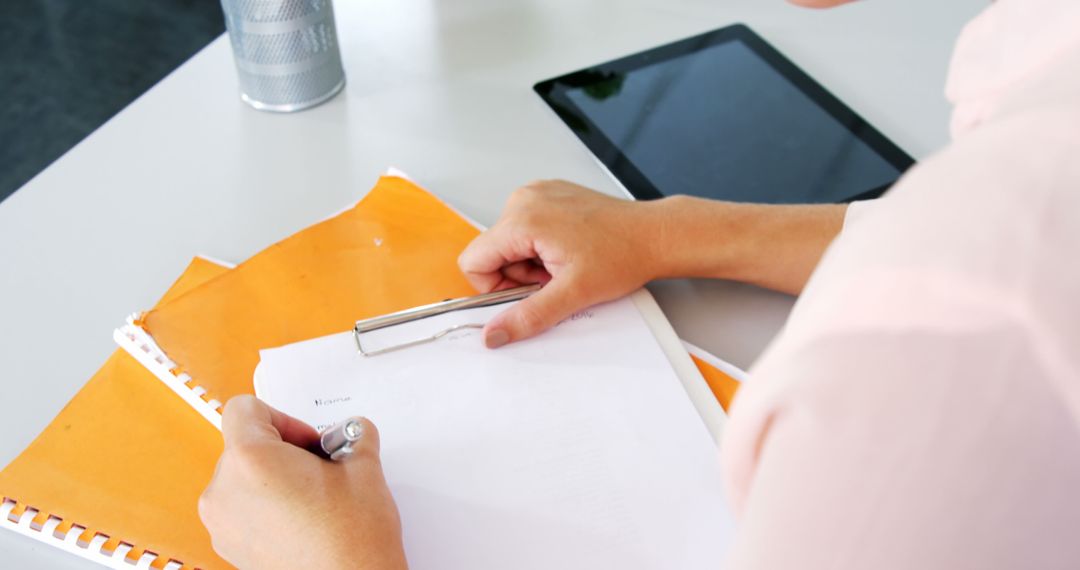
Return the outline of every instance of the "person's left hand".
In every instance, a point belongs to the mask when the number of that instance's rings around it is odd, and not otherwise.
[[[384,478],[379,457],[379,437],[374,425],[363,419],[363,436],[354,446],[354,453],[342,462],[332,462],[306,451],[318,445],[319,434],[312,428],[248,395],[230,399],[223,412],[222,424],[225,446],[214,476],[199,501],[199,514],[211,535],[214,549],[227,561],[242,569],[340,568],[394,570],[406,568],[399,515]]]

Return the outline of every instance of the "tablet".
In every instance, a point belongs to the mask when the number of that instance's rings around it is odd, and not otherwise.
[[[686,194],[724,200],[765,203],[837,203],[880,196],[913,162],[912,158],[747,27],[740,23],[535,84],[534,89],[636,199],[653,199],[672,194]]]

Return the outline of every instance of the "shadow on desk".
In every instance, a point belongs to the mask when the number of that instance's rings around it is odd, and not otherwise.
[[[653,282],[648,287],[681,339],[692,343],[744,370],[749,370],[768,344],[783,326],[794,303],[795,297],[745,284],[728,281],[703,279],[678,279]]]

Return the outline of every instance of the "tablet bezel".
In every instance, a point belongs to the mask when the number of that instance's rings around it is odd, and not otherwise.
[[[719,44],[735,41],[743,43],[792,84],[902,174],[915,163],[914,159],[744,24],[735,24],[540,82],[534,85],[534,90],[624,187],[635,198],[643,200],[657,199],[665,196],[630,160],[565,94],[568,90],[597,83],[597,78],[627,72],[660,62],[694,53]],[[892,183],[845,198],[844,202],[878,197],[890,187]]]

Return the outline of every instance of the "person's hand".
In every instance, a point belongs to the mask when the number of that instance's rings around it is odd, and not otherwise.
[[[636,202],[610,197],[565,181],[542,181],[529,184],[513,193],[497,223],[473,241],[460,256],[459,265],[467,278],[481,293],[535,283],[546,284],[540,291],[493,318],[484,328],[485,345],[493,348],[538,334],[585,307],[620,297],[639,288],[657,275],[657,242],[664,228],[662,211],[655,202]]]
[[[355,452],[342,462],[330,462],[306,450],[318,446],[318,434],[313,428],[270,407],[250,395],[232,398],[223,411],[222,426],[225,446],[214,476],[198,503],[200,517],[211,534],[214,549],[226,560],[241,569],[339,568],[393,570],[406,568],[398,511],[384,479],[379,456],[379,437],[374,425],[363,419],[363,438],[354,445]]]

